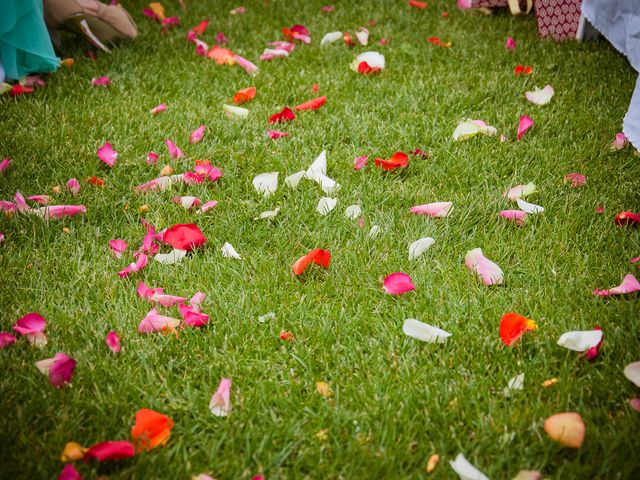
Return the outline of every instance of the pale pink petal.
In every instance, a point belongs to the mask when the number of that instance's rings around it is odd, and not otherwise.
[[[362,46],[366,46],[368,43],[369,33],[368,29],[362,27],[355,32],[355,35],[358,41]]]
[[[1,161],[0,162],[0,172],[1,172],[7,169],[9,166],[11,162],[11,160],[10,158],[6,158]]]
[[[114,256],[119,259],[126,250],[127,249],[127,245],[125,241],[121,239],[114,239],[109,241],[109,246]]]
[[[184,175],[180,174],[180,175],[165,176],[159,177],[155,179],[145,183],[138,185],[134,187],[134,191],[138,192],[153,191],[163,191],[175,182],[184,182]]]
[[[199,127],[190,134],[190,144],[194,144],[199,142],[202,140],[206,127],[205,125],[200,125]]]
[[[149,333],[160,332],[174,329],[179,325],[180,321],[172,317],[163,316],[158,314],[156,308],[152,308],[140,323],[137,330],[141,333]]]
[[[212,414],[216,416],[228,416],[232,408],[230,398],[232,382],[231,379],[226,378],[222,378],[220,382],[217,390],[210,400],[209,407]]]
[[[166,104],[163,103],[151,109],[150,113],[155,116],[156,115],[167,110],[167,108]]]
[[[516,44],[515,40],[511,37],[508,37],[505,44],[505,48],[509,51],[512,51],[516,49]]]
[[[108,86],[111,82],[110,78],[107,76],[103,76],[95,78],[92,78],[91,82],[93,86]]]
[[[147,154],[147,158],[146,163],[149,165],[153,165],[157,164],[157,163],[159,156],[158,154],[152,151],[151,151]]]
[[[359,156],[354,158],[353,165],[354,170],[357,171],[361,170],[363,167],[367,165],[368,157],[366,156]]]
[[[202,292],[196,292],[189,301],[190,305],[194,311],[199,312],[201,311],[200,307],[203,301],[205,300],[206,296],[207,295]]]
[[[148,228],[142,241],[142,245],[140,249],[141,253],[150,254],[154,255],[158,251],[159,247],[154,243],[156,235],[155,230],[152,226],[151,228]]]
[[[325,6],[320,9],[321,12],[330,12],[334,10],[334,6],[330,5],[329,6]]]
[[[244,6],[240,6],[235,8],[230,11],[230,14],[234,15],[238,15],[246,13],[246,9],[247,10]]]
[[[76,196],[80,191],[81,187],[79,182],[76,178],[72,178],[67,181],[66,186],[72,195],[72,196]]]
[[[200,205],[201,201],[197,197],[191,196],[173,196],[173,202],[180,205],[185,209],[188,210],[192,208],[196,208]]]
[[[96,151],[97,155],[99,159],[111,167],[115,165],[117,158],[117,152],[113,149],[111,144],[107,142]]]
[[[209,316],[186,305],[180,303],[179,308],[180,313],[184,320],[185,324],[192,327],[201,327],[207,324],[209,320]]]
[[[383,284],[383,288],[385,292],[391,295],[398,295],[406,293],[415,290],[415,287],[410,276],[402,272],[397,272],[387,276],[384,280]]]
[[[625,294],[640,291],[640,282],[631,274],[627,274],[620,285],[612,288],[608,290],[601,290],[597,289],[592,293],[597,296],[605,296]]]
[[[504,210],[500,212],[500,217],[513,221],[519,226],[522,226],[527,215],[527,213],[521,210]]]
[[[270,130],[269,131],[268,129],[267,134],[271,139],[276,139],[289,136],[289,133],[285,132]]]
[[[137,289],[138,296],[147,300],[151,303],[156,303],[168,308],[186,301],[185,297],[164,294],[162,288],[157,288],[153,289],[148,287],[145,283],[141,281]]]
[[[534,123],[533,119],[532,119],[526,115],[522,115],[520,118],[517,133],[517,139],[520,140],[527,130],[529,130],[534,124]]]
[[[107,335],[105,341],[108,348],[114,353],[119,353],[121,349],[120,341],[120,337],[118,335],[115,331],[110,331]]]
[[[410,208],[410,212],[416,214],[429,216],[437,218],[442,218],[446,217],[450,214],[453,209],[453,205],[452,202],[435,202],[433,203],[416,206]]]
[[[536,187],[534,183],[530,182],[529,184],[523,185],[521,184],[511,188],[501,196],[506,197],[511,201],[515,201],[520,198],[528,196],[536,192]]]
[[[623,149],[628,142],[628,140],[624,134],[624,133],[621,132],[616,134],[614,139],[609,148],[613,151],[618,151]]]
[[[280,50],[284,50],[290,53],[295,49],[295,44],[290,42],[282,41],[277,41],[269,43],[269,45],[274,47],[274,49]]]
[[[142,253],[137,258],[136,262],[130,264],[118,273],[118,274],[122,279],[138,271],[144,267],[148,263],[148,258],[146,254]]]
[[[30,211],[31,209],[28,205],[24,197],[20,192],[16,192],[14,196],[14,200],[16,207],[17,211],[21,213],[26,213]]]
[[[0,332],[0,350],[5,348],[16,342],[17,340],[15,336],[7,332]]]
[[[51,200],[51,199],[52,198],[47,195],[35,195],[27,197],[28,200],[33,201],[39,204],[44,205],[48,204]]]
[[[215,200],[211,200],[206,202],[202,205],[201,210],[203,213],[215,207],[218,203],[219,202]]]
[[[171,158],[176,159],[182,158],[184,157],[184,153],[180,148],[175,145],[175,143],[168,139],[167,140],[166,138],[165,143],[169,151]]]
[[[288,57],[289,53],[285,50],[271,49],[265,49],[263,53],[260,55],[259,60],[264,61],[270,61],[275,58]]]
[[[629,400],[629,404],[635,411],[640,412],[640,397],[637,397]]]
[[[235,62],[245,70],[248,74],[252,76],[256,74],[258,70],[257,66],[241,56],[236,54],[234,54],[234,58]]]
[[[43,374],[48,375],[51,385],[58,388],[70,382],[76,366],[76,361],[71,357],[59,351],[54,357],[36,362],[36,366]]]
[[[474,7],[473,6],[472,0],[457,0],[457,7],[462,10],[470,9]]]
[[[572,189],[573,188],[577,188],[582,186],[586,184],[587,179],[585,175],[578,173],[569,173],[564,176],[565,183],[566,182],[571,182]]]
[[[640,387],[640,361],[636,361],[627,365],[624,369],[623,373],[624,373],[625,377],[635,384],[638,387]]]
[[[477,274],[482,281],[484,285],[498,285],[503,283],[504,277],[503,273],[499,266],[485,257],[480,248],[476,248],[467,252],[465,259],[465,264],[469,270]]]

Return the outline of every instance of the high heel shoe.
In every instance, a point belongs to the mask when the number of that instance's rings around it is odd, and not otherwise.
[[[112,5],[106,5],[96,0],[44,0],[44,14],[45,22],[50,30],[55,30],[63,28],[82,35],[91,43],[98,48],[106,52],[111,51],[106,43],[113,43],[119,40],[132,40],[137,37],[138,31],[134,21],[124,8]]]

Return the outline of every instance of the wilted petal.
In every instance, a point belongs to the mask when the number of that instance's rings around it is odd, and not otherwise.
[[[571,182],[572,189],[573,188],[577,188],[582,186],[586,184],[587,179],[585,175],[578,173],[569,173],[564,176],[564,181],[567,182]]]
[[[337,199],[328,197],[321,197],[317,206],[316,210],[320,215],[324,216],[330,213],[335,207],[337,203]]]
[[[352,219],[353,220],[359,218],[362,212],[360,205],[355,204],[357,205],[352,205],[346,208],[344,214],[348,219]]]
[[[355,35],[358,41],[362,46],[366,46],[368,44],[369,32],[367,28],[361,27],[355,33]]]
[[[629,211],[624,211],[617,215],[614,220],[615,224],[620,226],[629,225],[633,225],[635,226],[640,225],[640,215]],[[598,212],[601,213],[603,212]]]
[[[509,312],[501,317],[499,329],[500,336],[502,341],[505,345],[510,346],[518,340],[525,332],[534,330],[538,328],[536,322],[523,316],[513,312]]]
[[[222,378],[220,382],[217,390],[210,400],[209,407],[212,414],[219,417],[228,416],[232,408],[230,399],[232,380],[227,378]]]
[[[640,283],[632,274],[627,274],[620,285],[612,288],[608,290],[602,290],[596,289],[593,293],[597,296],[605,296],[625,294],[640,291]]]
[[[470,463],[466,459],[460,452],[456,457],[454,461],[449,462],[452,468],[458,475],[461,480],[490,480],[484,474]]]
[[[222,108],[228,118],[239,118],[243,119],[248,117],[249,113],[248,109],[241,107],[233,106],[224,104]]]
[[[640,361],[637,361],[627,365],[624,369],[624,373],[625,377],[635,384],[638,387],[640,387]]]
[[[484,285],[498,285],[503,283],[504,277],[503,273],[499,266],[485,257],[480,248],[476,248],[467,252],[465,259],[465,264],[467,268],[478,275],[482,281]]]
[[[227,242],[226,241],[221,249],[223,257],[228,258],[232,258],[240,260],[241,258],[240,256],[235,249],[230,243]]]
[[[549,103],[554,94],[554,90],[551,85],[546,85],[544,88],[525,92],[525,96],[528,101],[537,105],[544,105]]]
[[[299,183],[306,173],[305,171],[300,171],[286,177],[285,180],[285,184],[289,187],[293,189],[296,189]]]
[[[16,192],[14,196],[14,200],[17,211],[21,213],[28,213],[32,210],[31,209],[28,205],[24,197],[20,192]]]
[[[76,196],[80,191],[81,188],[78,180],[74,178],[72,178],[67,181],[66,186],[72,195],[72,196]]]
[[[201,202],[197,197],[191,196],[177,196],[173,198],[173,202],[180,205],[185,209],[188,210],[199,206]]]
[[[564,446],[572,448],[580,448],[584,439],[586,431],[584,423],[580,414],[571,412],[557,414],[547,418],[544,424],[544,429],[551,439],[558,442]]]
[[[602,330],[592,330],[590,331],[572,331],[562,334],[557,343],[558,345],[571,350],[581,352],[587,351],[589,349],[596,346],[601,342],[603,334]]]
[[[443,218],[448,216],[452,212],[453,208],[452,202],[435,202],[432,203],[416,206],[410,208],[410,212],[419,215],[424,215],[433,217],[438,218]]]
[[[367,164],[368,158],[367,156],[359,156],[355,158],[354,157],[353,167],[355,171],[358,171],[362,169]]]
[[[124,269],[117,273],[122,279],[138,271],[147,265],[148,258],[146,254],[141,253],[136,260],[136,262],[131,263]]]
[[[610,150],[613,151],[618,151],[623,149],[628,142],[628,140],[624,134],[624,133],[621,132],[616,134],[614,139],[610,146]]]
[[[391,295],[398,295],[406,293],[415,290],[415,287],[410,276],[405,273],[401,272],[397,272],[387,276],[383,282],[383,288],[385,292]]]
[[[117,159],[117,152],[113,149],[111,144],[107,142],[96,151],[97,155],[99,159],[111,167],[113,167]]]
[[[109,77],[107,76],[96,77],[98,78],[93,77],[91,81],[92,85],[97,86],[106,86],[110,85],[111,81]]]
[[[164,445],[169,439],[171,430],[175,424],[172,419],[158,412],[148,409],[142,408],[136,414],[135,423],[131,431],[131,437],[133,438],[137,451],[140,452],[144,450],[149,451],[154,448]]]
[[[514,201],[520,198],[528,196],[536,192],[536,187],[534,183],[531,182],[523,186],[522,184],[511,188],[503,194],[503,197],[507,197],[509,200]]]
[[[105,341],[107,346],[113,353],[117,353],[121,351],[120,338],[116,331],[110,331],[107,335]]]
[[[166,254],[156,254],[153,259],[161,264],[169,265],[177,263],[181,261],[186,255],[187,251],[179,249],[173,249],[172,251]]]
[[[138,332],[143,333],[164,332],[173,330],[180,324],[179,320],[172,317],[164,316],[157,313],[157,309],[153,307],[147,314],[138,326]]]
[[[5,348],[16,342],[17,340],[15,336],[7,332],[0,332],[0,350]]]
[[[94,459],[100,462],[107,461],[124,459],[133,457],[135,454],[134,446],[128,441],[108,441],[96,444],[90,447],[85,453],[84,457],[86,462],[87,460]]]
[[[454,141],[461,141],[476,135],[480,132],[480,127],[468,119],[459,123],[454,131],[453,136]]]
[[[414,319],[410,318],[405,320],[403,327],[403,332],[408,336],[429,343],[446,343],[448,336],[449,338],[452,334],[438,328]]]
[[[269,197],[276,192],[278,184],[278,178],[279,172],[269,172],[257,175],[252,181],[253,185],[257,192],[261,194],[265,197]]]
[[[121,258],[123,253],[127,250],[127,244],[124,240],[120,239],[114,239],[109,241],[109,246],[113,254],[117,259]]]
[[[544,208],[542,207],[525,201],[520,198],[516,198],[516,202],[519,208],[523,211],[529,214],[538,214],[544,212]]]
[[[299,275],[303,273],[306,269],[308,265],[312,262],[324,267],[324,268],[328,268],[331,259],[331,255],[329,251],[324,249],[314,249],[304,256],[299,258],[293,265],[292,270],[295,275]]]
[[[515,222],[518,226],[522,226],[526,217],[527,213],[521,210],[503,210],[498,214],[503,218]]]
[[[423,237],[414,242],[409,245],[409,261],[417,258],[432,245],[436,242],[432,237]]]
[[[194,144],[199,142],[202,140],[206,127],[205,125],[200,125],[199,127],[190,134],[190,144]]]
[[[342,38],[343,33],[339,31],[336,31],[325,34],[320,43],[321,46],[338,41]]]
[[[529,117],[526,115],[522,115],[520,118],[517,133],[517,139],[520,140],[527,131],[534,125],[534,121]]]

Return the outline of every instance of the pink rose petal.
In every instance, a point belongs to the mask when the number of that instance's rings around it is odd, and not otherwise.
[[[577,188],[582,186],[586,184],[587,177],[582,174],[578,173],[569,173],[564,176],[565,183],[566,182],[571,182],[572,189],[573,188]]]
[[[268,129],[267,134],[270,138],[275,140],[276,139],[289,136],[289,133],[285,132],[270,130],[269,131]]]
[[[67,181],[66,186],[72,195],[72,196],[76,196],[80,191],[80,184],[78,180],[74,178],[72,178]]]
[[[107,335],[105,339],[106,344],[109,349],[114,353],[119,353],[121,349],[120,341],[120,337],[118,335],[115,331],[110,331]]]
[[[118,274],[122,279],[140,270],[147,265],[148,259],[146,254],[142,253],[137,258],[136,262],[130,264],[118,273]]]
[[[506,41],[505,47],[508,51],[512,51],[516,49],[516,44],[515,40],[511,37],[508,37]]]
[[[5,348],[9,346],[17,341],[17,338],[13,335],[7,332],[0,332],[0,350]]]
[[[596,358],[602,345],[604,338],[604,336],[602,336],[598,344],[589,348],[585,353],[586,358],[590,361]],[[593,330],[597,330],[601,331],[602,329],[600,327],[596,326]]]
[[[57,480],[83,480],[83,478],[74,466],[73,464],[66,464],[60,473]]]
[[[523,211],[519,210],[504,210],[500,212],[500,217],[513,221],[519,226],[523,226],[527,213]]]
[[[205,125],[200,125],[199,127],[190,134],[190,144],[194,144],[199,142],[202,140],[206,127]]]
[[[465,259],[465,264],[469,270],[477,274],[485,286],[502,284],[504,279],[503,273],[499,266],[485,257],[480,248],[476,248],[467,252]]]
[[[111,144],[107,142],[97,150],[97,157],[112,168],[114,166],[117,158],[117,152],[113,149]]]
[[[156,115],[167,110],[167,108],[166,104],[163,103],[151,109],[150,113],[155,116]]]
[[[171,158],[176,159],[183,158],[184,156],[184,152],[178,147],[172,141],[166,138],[165,143],[168,148]]]
[[[127,250],[127,245],[125,241],[121,239],[114,239],[109,241],[109,246],[113,254],[117,259],[121,258],[123,253]]]
[[[149,287],[141,281],[137,289],[138,296],[145,299],[151,303],[156,303],[168,308],[178,304],[184,303],[187,300],[183,297],[165,294],[164,295],[162,287],[153,289]]]
[[[86,213],[86,207],[83,205],[52,205],[54,206],[49,206],[37,208],[32,211],[34,214],[38,215],[47,220],[53,218],[60,218],[73,216]]]
[[[48,204],[51,200],[51,199],[52,198],[47,195],[35,195],[27,197],[28,200],[33,201],[39,204],[44,205]]]
[[[30,312],[19,319],[13,327],[15,331],[22,335],[25,335],[39,333],[44,331],[46,327],[46,321],[44,317],[39,314],[34,312]]]
[[[620,285],[607,290],[596,289],[593,294],[597,296],[605,296],[618,295],[637,292],[640,291],[640,283],[632,274],[627,274]]]
[[[435,202],[432,203],[416,206],[410,208],[410,212],[419,215],[423,215],[430,216],[436,218],[442,218],[446,217],[451,213],[453,205],[452,202]]]
[[[527,131],[528,130],[534,125],[534,121],[529,117],[526,115],[522,115],[520,118],[517,133],[517,139],[520,140]]]
[[[355,171],[359,171],[360,170],[367,165],[368,157],[366,156],[357,156],[359,157],[355,157],[353,163],[353,167]]]
[[[7,214],[16,211],[16,206],[13,202],[7,201],[2,200],[1,202],[0,200],[0,209]]]
[[[116,460],[134,457],[135,453],[134,445],[127,441],[108,441],[96,444],[90,447],[85,453],[85,461],[92,459],[94,459],[100,462],[112,460]]]
[[[238,15],[246,13],[246,9],[244,6],[240,6],[235,8],[230,11],[230,14],[234,15]]]
[[[111,81],[109,77],[107,76],[100,76],[102,77],[93,78],[91,81],[92,85],[97,86],[106,86],[110,85]]]
[[[179,304],[179,309],[180,313],[183,318],[186,325],[193,327],[201,327],[207,324],[209,320],[209,316],[193,308],[183,304]]]
[[[216,36],[216,43],[219,45],[228,44],[228,40],[226,36],[225,36],[223,32],[218,32]]]
[[[149,165],[153,165],[157,164],[157,163],[159,156],[158,154],[152,151],[151,151],[147,154],[147,158],[146,163]]]
[[[199,312],[201,311],[200,307],[203,301],[205,300],[206,296],[203,292],[198,292],[193,295],[193,297],[189,300],[190,305],[194,311]]]
[[[10,158],[6,158],[1,161],[0,162],[0,172],[2,172],[8,168],[11,162],[11,160]]]
[[[623,149],[628,142],[628,140],[624,134],[624,133],[621,132],[616,134],[614,139],[609,148],[613,151],[618,151]]]
[[[637,397],[629,400],[629,404],[635,411],[640,412],[640,397]]]
[[[245,70],[249,75],[253,75],[257,73],[258,69],[258,67],[257,66],[246,59],[240,56],[241,55],[234,54],[234,58],[235,62]]]
[[[31,210],[26,201],[24,197],[20,192],[16,192],[14,196],[14,200],[16,207],[17,211],[21,213],[27,213]]]
[[[226,378],[222,378],[216,392],[212,397],[209,404],[209,408],[212,414],[216,416],[228,416],[232,409],[230,397],[232,383],[231,379]]]
[[[174,330],[179,325],[180,321],[172,317],[164,316],[157,313],[157,308],[151,309],[140,323],[137,330],[141,333],[150,333],[168,331]]]
[[[334,10],[334,6],[330,5],[329,6],[325,6],[320,9],[321,12],[330,12]]]
[[[636,263],[640,262],[640,256],[636,257],[634,257],[630,259],[631,264],[632,263]]]
[[[65,384],[70,383],[77,363],[73,358],[59,351],[54,357],[36,362],[36,365],[43,374],[48,375],[51,385],[58,389]]]
[[[202,205],[201,210],[204,213],[213,208],[218,204],[218,201],[214,200],[210,200],[212,201],[208,201]]]
[[[397,272],[387,276],[384,280],[383,284],[383,288],[385,292],[391,295],[398,295],[406,293],[415,290],[415,287],[410,276],[402,272]]]

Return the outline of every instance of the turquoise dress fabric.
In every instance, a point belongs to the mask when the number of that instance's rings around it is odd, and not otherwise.
[[[18,80],[29,74],[55,71],[59,65],[59,60],[56,56],[43,18],[43,0],[0,0],[0,60],[7,79],[12,80]]]

